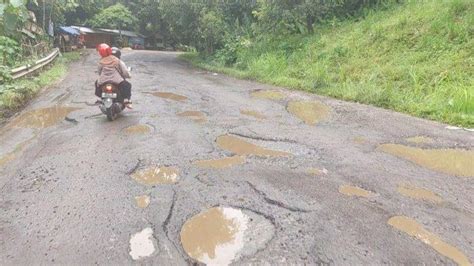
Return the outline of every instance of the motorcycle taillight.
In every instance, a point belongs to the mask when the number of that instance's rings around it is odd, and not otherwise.
[[[107,90],[105,91],[112,92],[113,88],[112,85],[108,84],[107,84],[105,88]]]

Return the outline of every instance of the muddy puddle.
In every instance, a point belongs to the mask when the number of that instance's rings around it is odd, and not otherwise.
[[[137,124],[139,125],[135,125],[125,128],[124,131],[125,133],[130,134],[147,134],[151,132],[152,132],[152,128],[148,125],[142,124]]]
[[[203,112],[197,111],[186,111],[184,112],[178,113],[177,115],[181,117],[186,117],[198,123],[204,123],[207,121],[206,116]]]
[[[314,101],[310,102],[302,101],[292,101],[288,103],[287,109],[289,112],[309,125],[314,125],[321,121],[326,119],[329,115],[330,111],[329,107],[324,104],[320,102]]]
[[[137,206],[138,207],[142,209],[143,209],[147,208],[150,203],[150,196],[146,195],[141,195],[143,196],[136,196],[135,198],[135,202]]]
[[[266,149],[248,142],[240,138],[229,135],[224,135],[218,137],[216,141],[217,145],[222,149],[227,150],[236,154],[237,155],[248,155],[265,156],[276,157],[285,156],[289,156],[292,154],[285,152]]]
[[[341,185],[339,188],[339,192],[342,194],[349,196],[365,197],[366,198],[370,197],[374,195],[371,191],[366,190],[359,187],[348,185]]]
[[[153,236],[153,228],[146,228],[141,231],[137,233],[132,235],[130,241],[130,250],[129,254],[133,260],[138,260],[142,259],[152,256],[155,250],[156,241]]]
[[[441,254],[449,258],[459,265],[471,265],[468,257],[455,247],[445,242],[438,236],[428,231],[420,224],[414,220],[410,218],[403,216],[396,216],[388,219],[388,224],[400,231],[405,233],[411,236],[416,238],[432,248]]]
[[[255,98],[265,99],[276,100],[281,100],[285,98],[287,96],[281,92],[277,91],[269,90],[258,90],[260,91],[255,91],[251,93],[251,96]]]
[[[474,151],[470,150],[454,149],[424,149],[407,146],[396,144],[383,144],[378,147],[378,150],[385,152],[410,161],[427,168],[447,174],[465,177],[474,177]]]
[[[401,195],[415,199],[420,200],[431,201],[429,202],[439,203],[443,201],[443,198],[431,191],[426,189],[416,187],[409,184],[399,184],[397,190]]]
[[[359,144],[364,144],[368,142],[366,138],[359,136],[358,137],[354,137],[353,140],[354,143]]]
[[[178,169],[171,167],[152,167],[147,169],[141,170],[136,172],[131,175],[134,180],[142,184],[147,185],[172,184],[176,183],[178,180],[178,173],[179,173]]]
[[[319,169],[321,168],[316,168],[312,167],[314,168],[310,168],[306,171],[311,175],[318,176],[323,176],[328,174],[328,170],[325,168]]]
[[[238,209],[223,207],[214,207],[192,217],[183,226],[180,233],[181,244],[186,253],[192,258],[202,263],[210,265],[227,265],[236,261],[243,256],[248,256],[252,255],[264,246],[272,237],[274,233],[274,227],[268,220],[261,216],[254,213]]]
[[[18,117],[13,120],[12,125],[16,127],[33,128],[45,128],[50,127],[63,120],[69,113],[81,109],[79,108],[55,106],[54,107],[50,107],[33,110],[28,112],[24,113]]]
[[[249,110],[240,110],[240,113],[244,115],[250,116],[258,119],[266,119],[266,116],[257,111]]]
[[[150,94],[161,98],[168,99],[176,101],[186,101],[188,98],[185,96],[168,92],[154,92]]]
[[[434,140],[432,138],[424,136],[416,136],[412,137],[406,138],[406,141],[413,144],[429,144],[434,143]]]
[[[195,161],[193,164],[201,168],[212,168],[217,169],[228,168],[236,165],[240,165],[245,163],[245,157],[243,156],[231,156],[233,157],[219,158],[221,159],[203,160]]]

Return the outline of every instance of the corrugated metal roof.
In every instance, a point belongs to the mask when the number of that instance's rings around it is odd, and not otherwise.
[[[59,27],[60,31],[61,31],[70,35],[74,35],[75,36],[80,35],[79,30],[76,29],[72,27],[62,26],[63,27]]]
[[[143,38],[143,35],[142,35],[138,33],[132,32],[133,31],[122,30],[121,33],[123,36],[132,37],[136,37]],[[105,32],[107,32],[116,34],[120,34],[120,32],[119,30],[107,29],[98,29]]]

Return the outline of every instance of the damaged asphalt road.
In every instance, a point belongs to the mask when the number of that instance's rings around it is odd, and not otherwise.
[[[194,69],[178,59],[176,53],[133,51],[124,53],[123,60],[134,69],[132,82],[134,109],[128,110],[114,122],[108,122],[96,106],[89,106],[95,100],[93,94],[94,72],[97,56],[91,53],[80,62],[73,64],[67,77],[54,88],[47,90],[18,115],[0,129],[0,264],[129,264],[133,261],[158,264],[228,263],[247,264],[468,264],[474,261],[474,153],[474,135],[470,131],[445,129],[446,125],[376,108],[231,78]]]

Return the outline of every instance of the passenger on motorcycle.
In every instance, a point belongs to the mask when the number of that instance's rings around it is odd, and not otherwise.
[[[120,51],[114,50],[115,54],[119,57],[114,56],[111,47],[105,43],[98,45],[98,51],[101,57],[98,70],[99,76],[98,80],[96,82],[96,88],[95,95],[100,98],[102,93],[101,87],[103,84],[110,83],[117,84],[121,94],[124,99],[124,103],[128,108],[132,108],[131,100],[131,89],[132,85],[126,79],[132,78],[130,74],[127,67],[124,62],[120,60]]]

